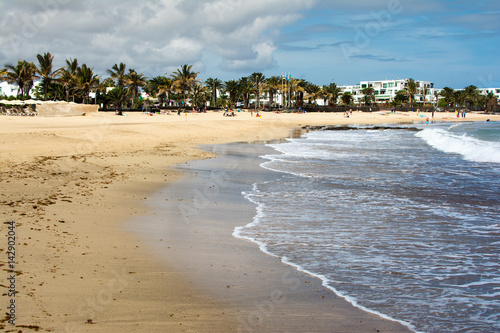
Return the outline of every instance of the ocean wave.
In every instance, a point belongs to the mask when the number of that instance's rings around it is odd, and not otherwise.
[[[474,162],[500,163],[500,143],[498,142],[485,141],[470,137],[465,134],[461,135],[457,135],[440,128],[427,128],[415,134],[419,138],[423,139],[426,143],[435,148],[446,153],[452,153],[459,154],[466,160]]]

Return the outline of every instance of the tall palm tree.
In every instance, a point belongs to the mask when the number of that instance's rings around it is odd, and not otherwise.
[[[171,76],[178,91],[182,93],[185,106],[186,104],[186,91],[189,98],[190,89],[196,81],[197,83],[197,78],[198,72],[193,72],[192,69],[193,65],[186,64],[177,69]]]
[[[470,106],[474,105],[478,102],[480,94],[480,92],[476,86],[472,85],[465,87],[463,91],[464,97],[464,102]]]
[[[129,69],[129,73],[125,76],[124,80],[128,89],[129,94],[132,98],[132,103],[134,107],[135,105],[135,100],[139,93],[140,88],[145,86],[147,78],[142,73],[138,73],[133,69]]]
[[[247,109],[249,108],[249,104],[250,96],[254,91],[254,87],[252,83],[248,78],[249,77],[243,77],[238,81],[239,87],[239,92],[241,95],[243,99],[244,104],[244,108]]]
[[[123,105],[126,101],[128,97],[127,94],[127,90],[122,87],[115,87],[107,93],[107,96],[109,100],[117,109],[117,114],[119,115],[123,115],[122,111]]]
[[[47,92],[50,85],[53,80],[57,79],[60,73],[60,69],[53,70],[53,61],[54,57],[48,51],[42,55],[37,53],[37,57],[39,64],[37,70],[37,72],[42,79],[43,89],[44,100],[48,99],[47,98]]]
[[[24,96],[25,94],[29,96],[29,92],[33,85],[33,81],[36,77],[36,66],[32,62],[28,62],[24,60],[19,60],[16,66],[9,64],[5,65],[6,69],[6,73],[4,76],[4,80],[11,84],[16,84],[18,87],[18,92],[17,96],[21,95],[21,100],[24,100]]]
[[[228,94],[229,92],[231,108],[235,107],[236,100],[239,93],[239,82],[235,80],[229,80],[224,83],[224,89],[225,89]]]
[[[124,87],[126,82],[126,75],[125,70],[126,72],[126,66],[123,62],[119,64],[115,64],[112,68],[107,70],[107,72],[111,77],[112,78],[116,80],[116,83],[118,87]]]
[[[364,94],[364,99],[365,105],[369,103],[371,105],[372,102],[375,96],[375,91],[373,87],[367,87],[362,89],[362,93]]]
[[[205,86],[198,82],[193,82],[191,89],[193,96],[193,106],[202,106],[204,103],[203,98],[205,94],[206,90]]]
[[[170,104],[170,96],[174,88],[174,81],[170,78],[164,77],[159,86],[157,87],[158,95],[161,95],[162,93],[166,94],[166,97],[168,101],[169,106]]]
[[[328,99],[328,105],[333,104],[335,107],[336,103],[341,92],[341,90],[335,82],[334,84],[333,82],[328,85],[323,86],[323,90],[324,90],[326,94],[325,94]]]
[[[77,68],[76,77],[76,86],[80,89],[84,104],[88,103],[89,94],[92,88],[93,89],[99,86],[99,76],[93,73],[93,68],[89,68],[86,64],[81,65],[83,66]]]
[[[454,99],[456,103],[460,106],[464,105],[466,100],[466,95],[464,90],[456,90],[454,94]]]
[[[265,83],[265,79],[266,79],[264,74],[260,72],[255,72],[250,75],[249,79],[253,86],[255,90],[256,96],[256,103],[255,108],[261,107],[260,106],[260,99],[263,87]]]
[[[341,96],[342,102],[347,106],[349,106],[350,105],[353,98],[351,93],[349,92],[344,92]]]
[[[212,100],[211,105],[212,107],[216,107],[217,97],[217,90],[219,90],[223,88],[223,83],[220,79],[216,78],[208,78],[205,82],[206,87],[208,88],[211,93],[211,96]]]
[[[410,78],[406,80],[406,85],[405,89],[409,97],[410,106],[411,105],[413,105],[414,97],[418,92],[417,83],[414,79]]]
[[[156,95],[158,91],[158,87],[163,83],[166,78],[165,76],[157,76],[148,80],[146,86],[144,87],[144,91],[152,95],[152,96],[156,96]]]
[[[439,94],[437,90],[434,90],[433,94],[435,102],[435,106],[437,107],[439,98]]]
[[[316,105],[316,101],[319,96],[321,93],[321,88],[318,86],[314,84],[310,83],[308,83],[305,88],[306,91],[308,95],[310,101],[312,101],[312,104]]]
[[[303,93],[305,92],[305,88],[308,82],[303,79],[300,79],[290,78],[288,82],[289,86],[290,96],[288,97],[294,97],[295,99],[295,107],[300,107],[302,103],[303,97]]]
[[[454,89],[449,87],[445,87],[440,91],[439,95],[443,97],[445,101],[448,105],[449,106],[454,103],[455,97],[454,93],[455,93]]]
[[[76,78],[76,74],[78,67],[78,63],[77,59],[66,59],[66,66],[62,68],[60,72],[60,76],[59,80],[64,87],[66,96],[66,101],[69,102],[69,96],[72,95],[74,100],[74,92],[76,84],[75,83]]]
[[[269,98],[270,106],[273,107],[274,105],[274,97],[281,87],[281,78],[277,76],[271,76],[273,77],[268,78],[265,86],[266,90],[269,94]]]
[[[426,97],[429,93],[429,90],[427,86],[424,86],[421,91],[423,96],[423,102],[425,106],[426,101]]]

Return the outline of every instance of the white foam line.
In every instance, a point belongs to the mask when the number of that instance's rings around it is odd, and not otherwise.
[[[305,269],[299,265],[290,261],[285,257],[281,257],[269,251],[265,243],[259,241],[254,238],[242,235],[241,233],[243,229],[249,228],[259,224],[259,217],[263,215],[263,205],[251,199],[249,195],[243,192],[242,195],[251,202],[257,205],[257,213],[252,222],[244,226],[238,227],[235,228],[232,234],[236,238],[248,240],[258,245],[260,250],[264,253],[278,259],[285,264],[293,267],[299,271],[321,280],[323,286],[332,291],[338,296],[342,298],[354,306],[366,312],[371,313],[387,320],[400,323],[416,333],[425,333],[420,331],[416,331],[416,328],[410,323],[400,320],[395,319],[387,315],[365,307],[359,304],[356,299],[345,294],[339,291],[335,288],[329,285],[330,280],[323,275],[314,273]],[[253,191],[257,191],[257,184],[253,184]]]

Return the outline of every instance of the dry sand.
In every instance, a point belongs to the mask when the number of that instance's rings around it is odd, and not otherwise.
[[[125,230],[123,225],[133,217],[147,214],[145,199],[166,184],[179,178],[180,173],[168,167],[189,160],[210,158],[214,155],[197,149],[198,145],[273,139],[288,136],[291,129],[304,125],[349,124],[377,124],[426,120],[413,113],[398,114],[378,113],[368,114],[354,112],[351,118],[344,118],[342,114],[286,114],[264,113],[262,118],[251,117],[249,113],[240,113],[234,118],[222,117],[222,112],[203,114],[162,115],[128,114],[122,117],[111,114],[98,113],[83,117],[0,117],[1,174],[2,197],[0,203],[2,218],[0,248],[3,292],[1,306],[5,313],[9,300],[8,293],[7,236],[7,221],[16,221],[16,328],[3,319],[4,330],[71,332],[107,331],[112,332],[236,332],[239,325],[231,309],[188,281],[182,274],[154,256],[135,234]],[[466,121],[500,120],[498,116],[468,115]],[[435,120],[457,121],[453,114],[439,113]],[[332,308],[332,316],[339,315]]]

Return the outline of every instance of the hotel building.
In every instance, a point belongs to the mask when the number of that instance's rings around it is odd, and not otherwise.
[[[365,95],[363,93],[363,89],[370,87],[373,88],[374,92],[375,102],[378,103],[390,102],[395,98],[398,91],[403,90],[407,87],[407,80],[401,79],[395,80],[364,81],[362,81],[356,85],[349,85],[341,86],[342,93],[349,92],[353,95],[353,102],[359,104],[363,104]],[[433,83],[429,81],[416,81],[417,89],[418,93],[414,96],[416,101],[436,102],[436,96],[439,92],[439,90],[435,88]]]

